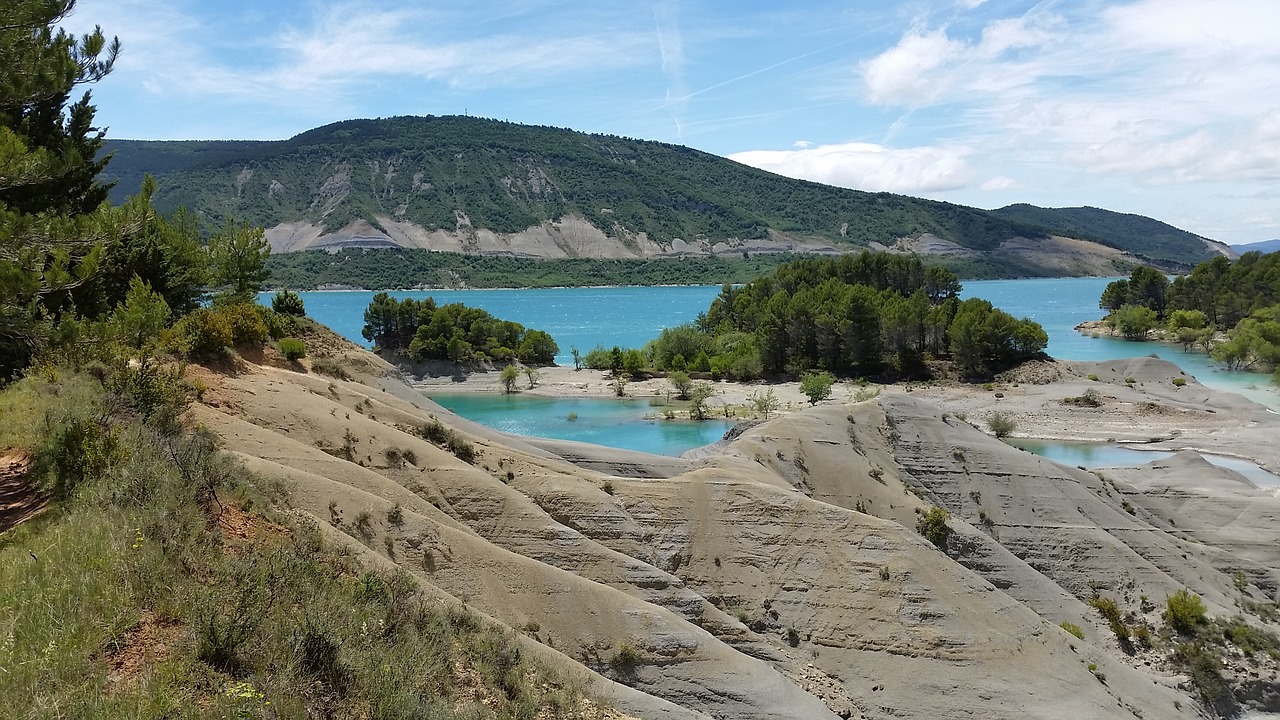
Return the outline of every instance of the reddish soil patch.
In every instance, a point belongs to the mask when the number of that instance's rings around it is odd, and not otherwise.
[[[150,611],[144,611],[137,626],[127,632],[105,655],[110,668],[105,691],[108,696],[135,687],[146,668],[169,657],[171,648],[178,640],[182,632],[182,627],[174,621],[158,621]]]
[[[216,524],[222,536],[224,549],[229,554],[238,554],[244,546],[270,538],[282,538],[290,534],[286,528],[268,521],[260,516],[248,512],[235,502],[228,502],[218,511]]]
[[[29,483],[28,479],[31,463],[30,458],[18,451],[9,451],[0,456],[0,534],[33,517],[45,508],[49,499]]]

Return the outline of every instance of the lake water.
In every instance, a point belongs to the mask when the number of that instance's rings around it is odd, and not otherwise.
[[[431,393],[431,399],[459,415],[493,428],[518,435],[573,440],[657,454],[677,455],[686,450],[718,441],[731,426],[730,422],[712,419],[701,422],[661,420],[663,408],[651,405],[648,398],[632,398],[624,400],[589,398],[552,398],[521,394],[461,394]]]
[[[1166,451],[1137,449],[1123,444],[1109,443],[1051,441],[1007,437],[1006,442],[1014,446],[1064,465],[1089,469],[1140,465],[1169,457],[1174,453]],[[1259,467],[1254,463],[1242,459],[1210,454],[1202,454],[1203,458],[1216,465],[1239,472],[1257,487],[1272,489],[1280,488],[1280,477]]]
[[[406,291],[390,292],[393,297],[434,298],[437,304],[459,302],[484,309],[497,317],[549,332],[561,348],[555,362],[564,366],[572,363],[571,348],[575,346],[584,354],[596,345],[639,347],[657,336],[662,328],[693,321],[719,293],[720,286],[634,287]],[[1068,360],[1104,360],[1155,355],[1175,363],[1205,385],[1240,393],[1274,409],[1280,409],[1280,393],[1263,374],[1230,372],[1217,368],[1204,353],[1184,353],[1179,346],[1084,336],[1073,329],[1080,323],[1099,318],[1098,299],[1111,278],[1073,278],[972,281],[964,283],[963,297],[982,297],[1015,316],[1032,318],[1044,327],[1049,337],[1048,354]],[[580,400],[587,404],[576,409],[545,403],[531,395],[501,396],[484,395],[472,400],[453,399],[455,412],[488,425],[523,434],[576,440],[672,455],[718,438],[725,428],[713,425],[702,431],[687,423],[644,420],[648,407],[620,413],[628,418],[620,421],[608,407],[618,405],[614,400]],[[300,292],[309,315],[354,342],[368,344],[362,337],[363,313],[375,293],[364,291]],[[571,411],[580,418],[572,424],[565,419]],[[633,437],[631,425],[642,428]],[[269,304],[270,293],[259,298]],[[1086,464],[1067,460],[1068,465]]]

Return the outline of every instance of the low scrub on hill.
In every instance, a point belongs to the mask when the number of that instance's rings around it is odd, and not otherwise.
[[[28,489],[54,499],[46,512],[0,535],[0,692],[7,716],[76,718],[245,717],[581,717],[580,689],[528,658],[508,631],[500,631],[468,610],[431,601],[419,592],[411,575],[366,570],[348,551],[323,541],[316,525],[287,509],[288,489],[280,483],[245,471],[217,449],[217,437],[175,421],[192,394],[177,376],[115,367],[80,373],[46,365],[0,392],[0,447],[19,449],[33,459]]]

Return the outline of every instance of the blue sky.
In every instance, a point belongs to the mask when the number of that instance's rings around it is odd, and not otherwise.
[[[661,0],[654,2],[515,0],[410,2],[386,0],[81,0],[65,26],[80,33],[97,25],[121,39],[125,50],[113,74],[93,88],[100,121],[114,138],[280,139],[342,118],[463,114],[684,144],[790,176],[861,189],[898,192],[989,208],[1020,201],[1049,206],[1091,205],[1152,216],[1215,239],[1242,244],[1280,235],[1280,2],[1246,0],[1133,0],[1128,2],[989,0],[738,2]]]

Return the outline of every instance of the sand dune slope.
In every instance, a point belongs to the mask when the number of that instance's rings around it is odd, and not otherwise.
[[[527,443],[461,421],[419,397],[379,360],[352,350],[354,381],[247,363],[236,374],[213,377],[194,418],[217,432],[250,470],[291,479],[295,505],[367,555],[406,568],[443,601],[466,603],[541,644],[544,653],[636,717],[801,718],[1064,718],[1196,717],[1195,704],[1174,679],[1128,666],[1083,599],[1096,588],[1127,605],[1189,586],[1216,608],[1231,607],[1233,572],[1243,568],[1259,585],[1275,582],[1274,501],[1245,492],[1201,493],[1149,471],[1111,478],[1058,466],[1002,444],[928,403],[901,396],[805,411],[762,424],[700,462],[655,460],[600,449]],[[954,534],[945,554],[913,530],[917,513],[933,503],[952,511]],[[435,416],[476,450],[468,463],[414,432]],[[1223,518],[1182,525],[1187,506],[1207,503]],[[1087,627],[1080,642],[1056,626],[1067,619]]]

